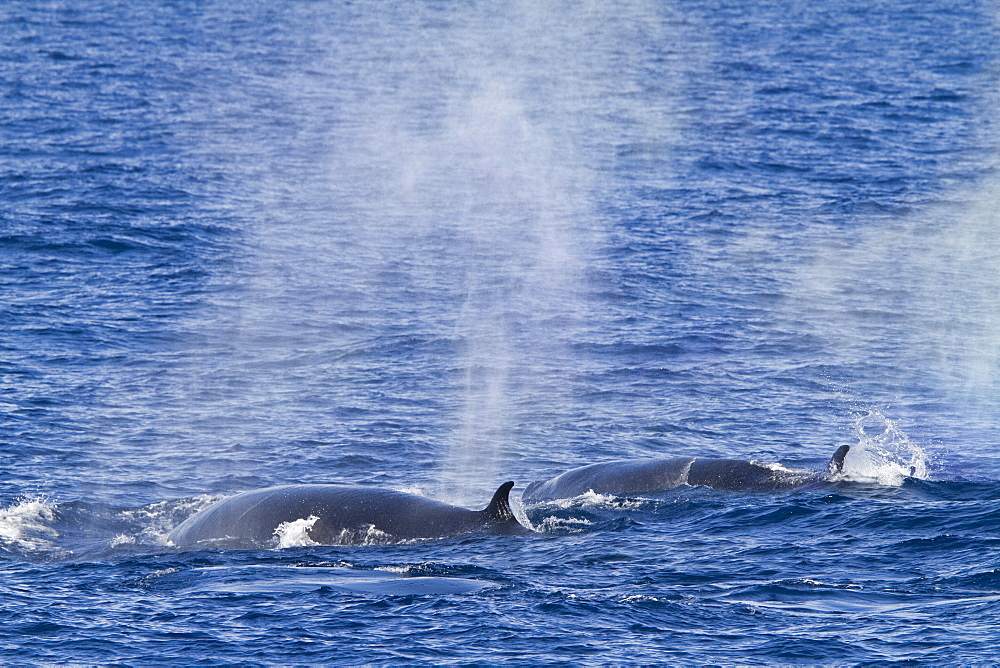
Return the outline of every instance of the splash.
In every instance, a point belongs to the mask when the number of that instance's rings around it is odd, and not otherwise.
[[[343,529],[336,539],[331,542],[332,545],[359,545],[363,546],[418,542],[409,540],[396,540],[389,534],[380,530],[373,525],[369,525],[364,529],[353,530],[347,529]]]
[[[855,419],[853,426],[858,442],[845,457],[843,471],[834,479],[855,482],[872,483],[887,486],[899,486],[908,478],[927,479],[929,475],[929,458],[925,450],[911,440],[897,422],[886,417],[880,411],[874,410]]]
[[[282,523],[276,528],[274,533],[277,540],[277,544],[276,549],[282,549],[292,547],[299,547],[314,546],[318,544],[310,538],[309,532],[318,520],[317,516],[313,515],[309,517]]]
[[[307,547],[321,545],[312,539],[310,532],[319,519],[316,515],[312,515],[308,517],[282,523],[275,529],[274,535],[276,540],[275,549],[283,549],[295,547]],[[389,534],[380,530],[373,525],[369,525],[365,528],[356,530],[344,529],[329,543],[333,545],[382,545],[408,541],[397,541]]]
[[[588,531],[595,524],[591,521],[583,518],[562,518],[554,516],[547,516],[538,524],[533,527],[535,531],[542,533],[560,534],[575,533],[582,533]]]
[[[113,537],[109,543],[110,548],[116,548],[133,546],[138,544],[138,540],[135,536],[127,534],[118,534]]]
[[[144,544],[172,546],[167,535],[183,521],[221,498],[206,493],[192,498],[155,502],[134,510],[124,510],[119,513],[119,518],[134,524],[137,529],[135,533],[125,533],[114,537],[109,544],[113,548]]]
[[[31,552],[36,552],[51,549],[53,545],[50,539],[58,537],[58,532],[51,526],[55,519],[55,504],[42,499],[26,499],[0,510],[0,544],[6,549]]]
[[[542,507],[554,510],[564,510],[572,508],[595,509],[638,509],[646,506],[647,500],[642,497],[628,497],[598,493],[591,489],[575,497],[546,500],[531,505],[535,507]]]

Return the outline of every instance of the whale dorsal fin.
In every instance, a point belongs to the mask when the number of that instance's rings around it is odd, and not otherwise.
[[[514,481],[509,481],[502,484],[497,490],[488,506],[481,512],[489,519],[494,521],[503,522],[516,521],[516,517],[511,509],[509,499],[509,494],[514,485]]]
[[[831,459],[828,466],[828,471],[830,475],[836,475],[842,472],[844,464],[844,460],[850,449],[850,445],[842,445],[836,450]]]

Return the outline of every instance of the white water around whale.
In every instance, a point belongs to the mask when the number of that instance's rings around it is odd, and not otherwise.
[[[318,545],[310,536],[309,532],[318,520],[318,516],[312,515],[311,517],[280,523],[275,529],[274,535],[277,540],[276,549],[281,549],[295,547],[313,546]]]
[[[0,510],[0,542],[7,550],[51,553],[56,547],[53,539],[58,538],[58,533],[53,527],[55,504],[42,499],[24,499]]]
[[[925,449],[913,442],[895,421],[885,417],[880,411],[874,410],[857,417],[853,425],[858,441],[845,456],[843,470],[832,478],[836,480],[870,483],[888,486],[899,486],[908,478],[929,479],[931,460]]]

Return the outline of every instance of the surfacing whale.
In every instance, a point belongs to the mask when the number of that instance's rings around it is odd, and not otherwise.
[[[684,485],[705,486],[721,490],[766,492],[794,488],[813,482],[820,482],[840,472],[850,446],[842,445],[833,455],[825,472],[802,469],[789,469],[776,464],[769,464],[752,461],[694,457],[630,459],[593,464],[570,470],[548,480],[530,483],[522,494],[522,502],[531,503],[572,498],[591,492],[601,494],[621,496],[662,491]]]
[[[444,537],[476,532],[498,534],[530,533],[517,520],[509,506],[509,494],[513,481],[500,485],[486,509],[474,511],[412,494],[373,487],[317,484],[281,486],[246,492],[218,501],[188,518],[169,533],[168,542],[178,547],[265,547],[277,544],[276,533],[287,523],[302,521],[307,536],[314,543],[326,545],[385,543]]]

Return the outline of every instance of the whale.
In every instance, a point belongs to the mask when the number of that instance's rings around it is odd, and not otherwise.
[[[244,492],[218,501],[187,518],[167,535],[167,544],[180,548],[238,548],[273,547],[279,545],[279,533],[297,521],[311,543],[326,545],[386,544],[454,536],[467,533],[506,534],[526,534],[531,532],[520,524],[510,508],[509,494],[514,482],[507,482],[499,486],[487,507],[482,510],[471,510],[409,493],[375,487],[327,484],[286,485]]]
[[[522,493],[522,502],[529,504],[574,498],[591,492],[604,495],[623,496],[664,491],[685,485],[701,486],[730,491],[768,492],[799,487],[812,483],[827,481],[841,472],[850,446],[844,445],[836,450],[825,471],[787,468],[778,464],[741,460],[692,457],[625,459],[587,465],[567,471],[548,480],[531,482]]]

